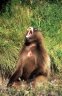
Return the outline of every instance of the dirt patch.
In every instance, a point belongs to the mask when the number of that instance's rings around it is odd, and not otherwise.
[[[62,76],[61,78],[62,74],[62,73],[60,74],[56,74],[58,75],[53,76],[51,80],[45,83],[40,84],[39,82],[38,85],[39,86],[35,85],[38,87],[32,88],[31,84],[30,86],[27,86],[25,82],[23,81],[24,82],[20,82],[14,83],[12,87],[7,87],[7,84],[8,80],[6,79],[7,80],[3,79],[3,81],[1,77],[0,78],[0,96],[62,96]],[[15,86],[17,87],[14,87]]]

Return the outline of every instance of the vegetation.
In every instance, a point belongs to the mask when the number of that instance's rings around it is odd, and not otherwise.
[[[48,52],[53,59],[51,62],[56,65],[59,70],[59,73],[56,73],[60,75],[58,76],[61,77],[62,71],[61,73],[62,63],[62,4],[62,0],[15,0],[11,0],[11,4],[6,4],[4,12],[0,12],[0,71],[1,75],[7,77],[11,76],[12,72],[14,71],[17,61],[19,52],[23,45],[24,41],[24,37],[26,30],[29,26],[33,26],[38,28],[42,33],[45,39],[45,42],[46,48]],[[30,93],[27,93],[30,95],[23,95],[21,96],[30,96],[36,96],[38,91],[29,90]],[[45,89],[47,93],[44,94],[47,94],[49,90],[54,92],[54,90],[57,91],[55,86],[51,87],[50,88],[48,83],[48,88]],[[10,96],[12,96],[12,93],[15,96],[20,96],[21,94],[25,94],[23,90],[20,90],[20,94],[17,95],[14,94],[15,90],[14,88],[14,91],[11,93],[11,91],[7,91],[10,92]],[[58,88],[59,91],[58,91],[60,95],[53,95],[56,96],[62,96],[62,92],[61,87],[56,87]],[[0,96],[4,96],[5,93],[1,93]],[[41,95],[44,96],[51,96],[49,95]],[[62,78],[60,78],[60,80],[61,82]],[[8,96],[7,93],[6,92],[6,96]],[[40,88],[41,89],[44,87]],[[29,1],[29,3],[27,2]],[[33,94],[31,95],[29,94]],[[40,94],[39,96],[41,96]]]
[[[56,85],[53,83],[49,84],[51,83],[46,83],[48,84],[42,84],[41,87],[37,87],[34,89],[30,87],[26,89],[22,88],[19,89],[19,90],[12,88],[7,88],[3,90],[1,90],[0,96],[62,96],[62,91],[61,87],[58,87],[56,83]]]

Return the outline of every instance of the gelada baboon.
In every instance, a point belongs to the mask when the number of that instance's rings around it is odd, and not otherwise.
[[[40,75],[42,80],[43,77],[48,78],[50,71],[50,60],[48,55],[43,44],[43,37],[41,33],[42,32],[39,32],[36,28],[30,27],[27,29],[27,32],[25,38],[25,42],[21,51],[20,54],[18,62],[16,71],[14,73],[11,77],[8,83],[8,85],[12,85],[14,82],[18,80],[18,78],[21,78],[21,80],[26,80],[24,81],[30,82],[38,79],[39,81],[39,77]]]

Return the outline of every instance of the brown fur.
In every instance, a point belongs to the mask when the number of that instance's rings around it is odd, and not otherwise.
[[[8,86],[11,85],[16,81],[17,81],[18,78],[20,78],[28,82],[32,82],[32,81],[36,82],[41,81],[41,82],[45,80],[45,79],[42,78],[48,78],[49,77],[50,69],[50,59],[45,49],[43,41],[43,37],[41,33],[42,32],[37,31],[39,30],[32,29],[34,30],[33,35],[31,40],[29,39],[28,41],[25,37],[25,42],[23,47],[20,53],[19,60],[18,61],[17,68],[13,75],[11,77],[9,81]],[[29,32],[28,30],[27,34]]]

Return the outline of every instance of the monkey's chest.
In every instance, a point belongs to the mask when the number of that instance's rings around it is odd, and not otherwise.
[[[23,57],[23,77],[24,79],[28,79],[31,73],[36,69],[37,65],[36,63],[38,62],[36,61],[37,59],[36,55],[33,53],[31,52],[33,51],[28,51],[27,54],[26,53]]]
[[[25,65],[30,63],[35,64],[36,60],[37,60],[37,56],[36,52],[29,50],[31,51],[28,51],[22,54],[22,58],[21,56],[23,62]]]
[[[30,71],[29,72],[33,70],[34,70],[35,66],[36,68],[36,64],[37,60],[36,62],[37,58],[32,52],[28,52],[24,57],[23,59],[24,69],[25,67],[26,71]]]

